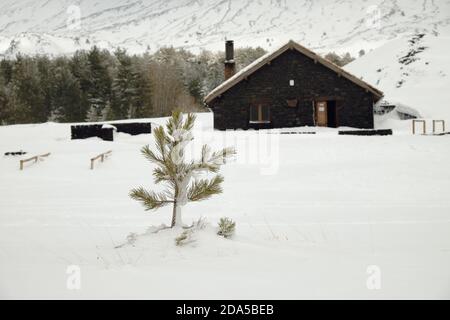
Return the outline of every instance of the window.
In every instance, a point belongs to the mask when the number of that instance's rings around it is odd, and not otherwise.
[[[250,108],[250,123],[270,123],[270,107],[267,105],[258,104],[260,105],[252,105]]]
[[[290,82],[289,82],[291,87],[295,86],[295,80],[290,80]]]

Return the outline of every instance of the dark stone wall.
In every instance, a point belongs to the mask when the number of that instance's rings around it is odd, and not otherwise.
[[[151,132],[151,123],[112,123],[111,125],[117,128],[117,132],[119,132],[126,133],[131,135],[150,134]]]
[[[269,127],[277,128],[305,126],[315,126],[313,101],[322,98],[337,101],[337,125],[350,127],[372,129],[374,125],[373,118],[373,95],[344,77],[340,77],[335,72],[307,57],[295,50],[288,50],[272,61],[270,65],[266,65],[224,93],[221,97],[217,98],[209,104],[214,113],[214,125],[216,129],[248,129],[253,128],[249,123],[249,109],[251,104],[264,103],[269,104],[271,109],[271,123]],[[288,107],[287,99],[299,99],[297,108]],[[289,80],[295,80],[295,85],[291,88]]]
[[[101,124],[88,124],[86,125],[77,125],[71,126],[71,136],[72,140],[81,139],[85,139],[93,137],[98,137],[106,141],[113,141],[113,128],[101,128],[104,126]],[[110,125],[114,126],[117,130],[117,132],[128,133],[126,134],[134,135],[147,134],[151,133],[151,123],[115,123]]]
[[[100,138],[105,141],[114,141],[114,129],[112,128],[103,128],[102,130],[101,128]]]
[[[102,125],[75,125],[71,127],[71,140],[85,139],[93,137],[98,137],[106,141],[114,141],[113,134],[113,128],[102,128]]]
[[[102,125],[74,125],[72,126],[71,127],[71,138],[72,140],[81,139],[85,139],[93,137],[100,137],[101,139],[102,131]]]

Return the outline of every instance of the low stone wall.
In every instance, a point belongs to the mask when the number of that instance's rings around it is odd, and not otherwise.
[[[97,124],[75,125],[71,126],[71,139],[74,140],[81,139],[85,139],[93,137],[98,137],[106,141],[112,141],[115,139],[113,138],[114,126],[117,130],[117,132],[121,132],[133,135],[147,134],[151,133],[151,123],[116,123],[112,124],[108,124],[108,128],[103,128],[103,124]]]
[[[151,134],[151,123],[112,123],[111,125],[117,128],[117,132],[120,132],[129,134],[135,136],[133,135],[147,134]]]
[[[106,141],[114,141],[113,133],[114,129],[112,128],[105,128],[101,125],[76,125],[71,127],[71,140],[85,139],[93,137],[98,137]]]
[[[393,133],[391,129],[386,129],[384,130],[365,130],[343,131],[339,131],[339,135],[346,135],[365,136],[385,136],[392,135]]]

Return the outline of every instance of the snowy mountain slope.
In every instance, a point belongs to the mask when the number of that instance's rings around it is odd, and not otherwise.
[[[8,53],[20,51],[30,53],[43,51],[56,54],[69,52],[74,49],[95,43],[105,47],[123,46],[134,52],[144,52],[148,47],[152,50],[164,45],[181,46],[192,49],[206,48],[213,49],[222,49],[224,39],[235,39],[238,45],[262,46],[268,49],[288,39],[292,39],[318,51],[336,50],[341,51],[349,50],[355,53],[362,49],[372,49],[398,36],[418,32],[438,33],[447,32],[450,22],[450,0],[374,0],[366,1],[320,0],[153,0],[134,1],[130,0],[91,1],[87,0],[43,0],[39,1],[21,0],[2,0],[0,7],[0,52],[5,52],[12,40],[15,45]],[[35,39],[38,35],[48,40],[33,46],[26,46],[27,38]],[[68,40],[69,46],[60,43]]]
[[[384,92],[387,100],[395,103],[399,102],[416,110],[424,118],[442,119],[450,121],[450,54],[450,37],[418,34],[410,37],[394,40],[346,66],[345,69],[369,82]]]

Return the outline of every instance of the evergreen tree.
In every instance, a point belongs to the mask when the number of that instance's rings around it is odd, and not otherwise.
[[[70,71],[69,66],[64,64],[56,68],[54,76],[55,78],[53,90],[53,108],[52,112],[54,121],[72,122],[83,121],[86,113],[82,104],[82,94],[78,80]]]
[[[195,102],[200,103],[201,103],[202,100],[204,95],[203,93],[202,86],[202,82],[200,78],[198,77],[194,78],[188,83],[188,89],[189,93],[195,100]]]
[[[2,108],[0,112],[3,122],[6,118],[9,123],[27,123],[44,122],[48,120],[78,122],[87,120],[96,121],[109,119],[165,116],[170,115],[175,106],[180,106],[185,111],[201,110],[202,101],[205,94],[223,81],[223,53],[214,54],[204,51],[199,55],[195,55],[185,50],[170,48],[163,48],[154,54],[147,52],[140,56],[130,56],[123,50],[117,50],[114,56],[95,47],[89,51],[79,50],[71,57],[52,58],[45,56],[28,57],[19,55],[16,59],[10,60],[4,59],[0,61]],[[261,54],[255,49],[243,49],[242,61],[250,60],[253,54]]]
[[[85,121],[88,122],[95,122],[100,121],[103,119],[103,115],[100,113],[95,105],[91,105],[88,110],[86,114]]]
[[[224,179],[221,175],[217,174],[220,168],[224,164],[226,159],[235,153],[234,149],[228,148],[213,153],[207,145],[203,146],[200,160],[185,160],[185,148],[193,139],[192,130],[195,120],[195,116],[189,113],[185,120],[181,112],[175,110],[165,127],[158,127],[154,132],[157,151],[153,152],[148,145],[142,149],[142,154],[158,167],[153,172],[156,184],[163,183],[168,187],[162,192],[148,191],[141,187],[130,191],[130,197],[141,202],[147,210],[154,210],[169,204],[173,204],[172,220],[171,227],[182,226],[181,213],[181,208],[190,201],[202,201],[222,192],[221,185]],[[202,174],[215,173],[212,179],[200,178]]]
[[[238,70],[239,70],[247,66],[267,53],[267,51],[260,47],[254,48],[248,47],[246,48],[242,48],[236,49],[235,58],[236,56],[236,66]],[[222,60],[224,56],[224,52],[222,56],[221,54]]]
[[[324,58],[333,63],[337,65],[337,66],[341,66],[341,59],[339,55],[334,52],[329,52],[331,53],[326,54]]]
[[[10,60],[3,59],[0,63],[0,75],[3,79],[4,83],[4,85],[6,85],[10,83],[12,79],[13,69],[13,62]]]
[[[115,53],[118,63],[117,75],[114,80],[112,89],[113,91],[113,100],[111,105],[112,113],[115,119],[122,119],[130,117],[133,112],[134,104],[136,100],[137,88],[137,74],[133,67],[131,58],[127,54],[125,50],[117,49]]]
[[[342,56],[341,61],[341,65],[344,66],[350,63],[356,59],[350,55],[351,54],[347,52],[347,53]]]
[[[71,72],[77,80],[79,84],[80,90],[80,117],[74,121],[80,122],[85,121],[87,116],[87,113],[90,107],[89,99],[88,96],[90,88],[90,72],[88,55],[86,51],[81,50],[76,51],[69,63]]]
[[[334,52],[333,52],[326,54],[324,58],[338,66],[342,67],[346,65],[355,60],[350,54],[351,53],[347,53],[341,56],[340,56]]]
[[[42,121],[47,121],[53,109],[52,101],[53,91],[52,93],[54,79],[54,75],[53,64],[58,62],[59,59],[63,60],[65,58],[59,58],[56,60],[52,61],[46,56],[39,56],[35,58],[39,78],[40,92],[41,90],[40,97],[42,101],[42,106],[43,110]]]
[[[105,55],[98,48],[94,46],[88,54],[88,58],[90,73],[90,82],[87,96],[90,104],[90,110],[92,110],[96,117],[102,117],[110,106],[111,92],[111,78],[106,63]]]
[[[9,98],[9,92],[8,87],[2,73],[0,73],[0,125],[7,124],[9,123],[10,117],[10,112],[9,107],[10,109]]]
[[[16,123],[46,122],[50,112],[44,104],[43,94],[42,93],[39,72],[37,65],[33,59],[18,55],[14,64],[11,82],[12,93],[11,94],[11,120]]]
[[[217,53],[215,54],[208,51],[203,51],[199,57],[199,62],[202,68],[203,72],[202,71],[203,86],[202,91],[205,93],[209,92],[219,85],[224,81],[224,71],[223,67],[224,57],[224,53]]]
[[[91,105],[86,114],[85,121],[90,122],[95,122],[104,121],[107,119],[112,119],[111,109],[109,105],[102,109],[104,110],[99,110],[96,105]]]

